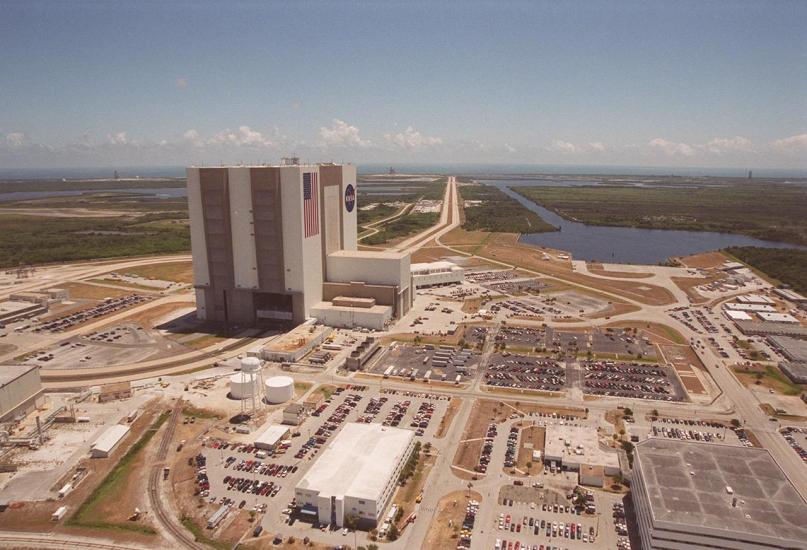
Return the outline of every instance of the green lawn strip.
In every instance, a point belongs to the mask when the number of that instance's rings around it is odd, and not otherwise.
[[[220,550],[227,550],[232,547],[232,545],[224,542],[209,538],[205,535],[204,531],[193,519],[183,515],[181,522],[184,527],[194,535],[195,541]]]
[[[107,496],[115,499],[130,472],[131,465],[162,425],[169,417],[171,413],[165,410],[130,448],[101,482],[65,523],[69,526],[102,529],[111,529],[135,532],[151,535],[157,534],[155,530],[146,526],[136,524],[104,522],[96,518],[101,516],[95,513],[95,509]]]

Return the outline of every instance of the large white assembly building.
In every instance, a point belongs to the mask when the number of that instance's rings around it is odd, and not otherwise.
[[[374,325],[403,316],[410,308],[414,297],[409,254],[357,251],[357,203],[356,170],[354,166],[329,164],[304,165],[289,163],[277,166],[195,167],[186,169],[197,313],[200,318],[244,326],[281,321],[299,323],[315,317],[326,323],[331,319],[343,324]]]
[[[382,515],[394,492],[400,474],[414,447],[414,432],[410,430],[383,426],[379,424],[348,423],[335,438],[296,486],[295,497],[302,513],[317,517],[319,523],[342,527],[346,516],[353,515],[360,524],[375,526]]]

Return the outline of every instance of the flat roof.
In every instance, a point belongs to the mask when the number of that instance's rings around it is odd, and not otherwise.
[[[392,311],[392,306],[386,305],[379,305],[377,304],[370,307],[356,307],[335,305],[331,302],[319,302],[313,306],[312,310],[329,310],[347,312],[369,312],[377,314],[384,314]]]
[[[455,268],[459,268],[459,266],[452,262],[441,260],[441,261],[414,263],[413,262],[410,266],[411,271],[414,272],[436,270],[450,270]]]
[[[277,424],[271,424],[256,437],[255,442],[270,446],[276,445],[279,441],[283,439],[289,431],[289,427]]]
[[[757,312],[757,315],[764,321],[798,324],[799,323],[798,319],[787,313],[765,312]]]
[[[381,259],[398,260],[409,256],[409,252],[397,251],[378,251],[356,250],[341,250],[330,253],[329,256],[339,258]]]
[[[110,427],[102,433],[92,446],[91,449],[109,453],[130,430],[129,426],[117,424]]]
[[[300,489],[318,491],[320,496],[346,496],[370,499],[378,499],[382,494],[390,478],[415,436],[412,430],[384,426],[376,423],[347,423],[296,486]]]
[[[748,313],[744,311],[726,310],[725,312],[728,317],[733,320],[738,321],[752,321],[753,319]]]
[[[26,310],[26,309],[38,307],[38,304],[34,304],[30,302],[26,301],[14,300],[8,300],[0,302],[0,315],[10,313],[14,313]]]
[[[546,426],[546,433],[544,450],[545,460],[553,460],[557,457],[561,457],[561,461],[568,460],[574,463],[619,467],[618,455],[615,450],[608,451],[601,447],[596,428],[592,427],[560,425],[552,425]],[[569,446],[565,445],[568,440]]]
[[[635,459],[639,466],[654,521],[678,524],[682,529],[722,531],[736,539],[742,540],[742,534],[796,541],[796,548],[807,539],[807,505],[773,459],[767,450],[720,444],[650,438],[635,445]],[[733,497],[737,497],[737,507],[732,506]]]
[[[787,353],[794,361],[807,362],[807,340],[800,339],[782,335],[774,335],[768,337],[769,340]]]
[[[285,352],[294,351],[309,345],[311,341],[332,330],[328,327],[311,323],[304,323],[275,338],[264,345],[261,349],[269,351],[281,351]]]
[[[39,366],[33,365],[0,365],[0,388],[1,388],[12,382],[22,376],[33,370],[39,369]]]

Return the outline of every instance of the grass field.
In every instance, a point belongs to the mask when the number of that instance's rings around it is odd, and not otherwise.
[[[189,229],[185,223],[165,223],[154,225],[157,221],[168,222],[181,219],[187,215],[179,212],[150,213],[136,218],[83,218],[28,216],[17,214],[0,214],[0,267],[105,258],[163,254],[190,251]]]
[[[718,184],[677,188],[644,188],[629,186],[553,187],[513,187],[515,191],[535,202],[553,210],[566,217],[589,224],[649,228],[715,231],[742,234],[757,238],[807,245],[807,186],[788,184],[778,181],[754,182],[719,180]]]
[[[120,494],[126,491],[133,464],[143,450],[169,416],[171,412],[163,412],[120,459],[114,467],[67,521],[65,525],[77,527],[86,527],[98,529],[110,529],[136,532],[146,534],[156,534],[155,530],[150,527],[135,523],[114,523],[103,520],[103,515],[99,511],[108,499],[117,499]]]
[[[547,223],[536,214],[532,212],[497,188],[492,186],[482,185],[462,185],[458,189],[463,201],[484,201],[483,204],[465,205],[463,229],[470,231],[479,231],[517,233],[534,233],[550,231],[554,231],[555,227]]]
[[[152,279],[182,283],[193,283],[193,271],[192,262],[188,261],[186,262],[173,262],[132,267],[125,270],[125,274],[130,274]]]
[[[371,245],[382,244],[395,239],[409,236],[423,231],[436,224],[439,220],[440,215],[437,213],[430,212],[426,213],[411,213],[400,218],[394,220],[383,226],[382,230],[375,234],[363,239],[362,244]]]
[[[385,202],[379,202],[374,208],[367,210],[359,209],[357,215],[357,223],[359,226],[363,226],[393,215],[394,214],[399,211],[399,208],[391,205]]]
[[[732,247],[724,250],[739,260],[764,273],[775,280],[789,285],[798,292],[807,294],[807,251],[795,249],[775,249],[756,247]]]

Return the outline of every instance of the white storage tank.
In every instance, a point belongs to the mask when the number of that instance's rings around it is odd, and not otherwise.
[[[294,381],[291,377],[285,376],[275,376],[266,380],[265,385],[265,395],[267,403],[274,404],[283,403],[292,399],[294,392]]]
[[[230,398],[241,400],[251,398],[256,394],[258,381],[257,380],[257,374],[253,372],[247,372],[241,371],[230,376]]]

